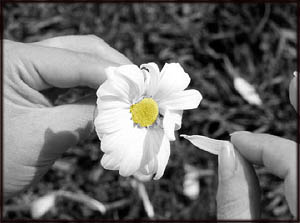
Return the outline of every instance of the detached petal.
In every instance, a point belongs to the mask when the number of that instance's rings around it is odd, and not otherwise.
[[[174,132],[176,128],[177,131],[181,126],[182,115],[183,111],[181,110],[170,110],[166,109],[164,113],[163,124],[164,131],[170,141],[174,141],[175,140],[175,136]]]
[[[188,140],[194,145],[198,148],[205,151],[215,155],[219,155],[220,154],[222,149],[227,145],[231,143],[230,142],[222,140],[216,140],[205,136],[197,135],[187,136],[189,135],[179,135],[182,137]]]
[[[188,74],[184,72],[183,68],[181,67],[179,63],[172,63],[170,64],[165,64],[162,70],[161,71],[161,76],[160,81],[158,87],[158,89],[153,97],[158,101],[168,96],[173,93],[184,90],[188,85],[190,82],[190,78]]]
[[[166,135],[164,135],[163,139],[159,152],[157,156],[158,162],[158,166],[156,174],[154,178],[154,180],[156,180],[160,179],[163,175],[167,164],[169,159],[170,153],[170,143]]]
[[[202,96],[199,91],[195,90],[188,90],[179,92],[173,94],[168,97],[162,99],[159,103],[159,107],[165,109],[184,110],[197,108],[199,104],[202,99]]]
[[[147,70],[145,71],[148,77],[146,92],[146,95],[149,96],[153,97],[153,96],[156,92],[158,88],[158,84],[160,79],[160,72],[158,66],[154,63],[153,62],[151,63],[143,64],[140,66],[142,70],[144,68]]]

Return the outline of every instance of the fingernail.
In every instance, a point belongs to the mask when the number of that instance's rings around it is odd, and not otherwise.
[[[221,152],[219,156],[219,176],[221,180],[224,180],[233,176],[234,173],[236,168],[236,159],[234,149],[232,144],[228,142],[229,143],[224,143],[224,145]]]
[[[238,131],[228,134],[231,136],[239,134],[251,134],[251,132],[247,131]]]

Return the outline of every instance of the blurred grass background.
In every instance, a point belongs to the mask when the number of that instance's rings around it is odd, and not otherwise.
[[[229,133],[239,130],[269,133],[296,141],[297,127],[296,123],[297,117],[288,100],[288,86],[293,73],[297,68],[296,32],[297,22],[297,5],[293,3],[275,4],[250,4],[160,3],[104,3],[100,4],[86,3],[59,4],[49,3],[5,3],[4,8],[4,38],[24,42],[32,42],[56,36],[74,34],[94,34],[102,38],[137,64],[153,61],[161,66],[167,62],[179,62],[190,75],[192,80],[190,87],[200,90],[204,98],[198,109],[184,112],[183,125],[179,133],[198,134],[220,139],[229,139]],[[42,217],[46,219],[146,219],[147,215],[136,191],[130,184],[130,180],[119,176],[117,172],[104,170],[99,163],[102,153],[95,133],[89,139],[68,150],[45,176],[42,181],[22,194],[7,201],[4,207],[4,217],[8,219],[31,219],[30,205],[36,199],[53,191],[62,190],[87,195],[106,204],[123,201],[104,215],[81,203],[65,198],[58,199],[55,206]],[[177,135],[177,141],[171,145],[171,156],[163,178],[158,181],[144,183],[155,211],[155,219],[216,219],[217,157],[196,149]],[[262,190],[262,218],[275,219],[287,219],[291,217],[283,194],[281,180],[271,175],[262,167],[256,167]],[[236,73],[254,86],[263,103],[260,107],[247,103],[234,88],[232,70],[226,68],[226,60]],[[199,172],[200,193],[196,199],[190,199],[183,193],[184,167],[187,164],[194,166]],[[75,88],[60,96],[54,103],[58,104],[67,102],[92,91],[84,88]]]

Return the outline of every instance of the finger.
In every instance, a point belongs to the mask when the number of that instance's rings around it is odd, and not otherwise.
[[[11,49],[15,56],[14,61],[21,61],[16,65],[20,67],[20,79],[22,80],[31,87],[39,91],[45,89],[52,87],[66,88],[78,86],[88,86],[94,88],[96,88],[103,83],[106,78],[105,69],[110,66],[119,66],[119,64],[104,59],[100,59],[91,55],[58,48],[53,48],[30,44],[14,43]]]
[[[290,102],[296,111],[298,112],[298,96],[297,98],[298,93],[298,89],[297,84],[298,78],[296,75],[291,81],[289,87],[289,96]]]
[[[217,215],[218,219],[238,219],[243,220],[258,219],[260,216],[260,190],[257,177],[253,168],[239,153],[238,151],[234,150],[232,144],[228,144],[228,145],[224,147],[219,157],[219,179],[217,195]]]
[[[296,175],[297,171],[297,144],[293,141],[270,135],[266,134],[254,134],[247,132],[237,132],[231,135],[231,141],[243,156],[252,163],[266,166],[269,171],[280,178],[284,179],[284,186],[286,198],[289,205],[291,211],[294,216],[296,216],[297,204],[297,179]]]
[[[252,163],[265,166],[275,175],[283,179],[287,174],[291,170],[296,168],[297,156],[297,147],[296,143],[290,140],[281,138],[276,136],[265,134],[254,134],[247,132],[240,131],[242,132],[236,132],[231,135],[231,141],[234,145],[245,158]]]
[[[104,58],[109,61],[112,61],[120,65],[131,64],[132,62],[126,57],[121,53],[111,47],[104,41],[100,38],[94,35],[70,35],[64,36],[56,37],[33,43],[36,44],[49,47],[53,47],[71,50],[73,51],[85,53],[92,54],[100,58]]]

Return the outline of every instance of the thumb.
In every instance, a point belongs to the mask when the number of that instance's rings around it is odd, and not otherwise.
[[[257,177],[253,168],[234,148],[232,144],[230,143],[224,145],[224,146],[219,157],[219,182],[217,194],[217,215],[218,219],[258,219],[260,216],[260,191]]]
[[[84,140],[91,134],[94,129],[93,121],[94,117],[94,113],[96,109],[95,100],[96,102],[96,96],[92,96],[83,99],[73,104],[64,105],[53,107],[49,113],[48,111],[46,123],[49,123],[47,128],[45,132],[45,143],[42,149],[41,153],[48,161],[57,159],[60,155],[70,147],[76,145],[80,140]]]

